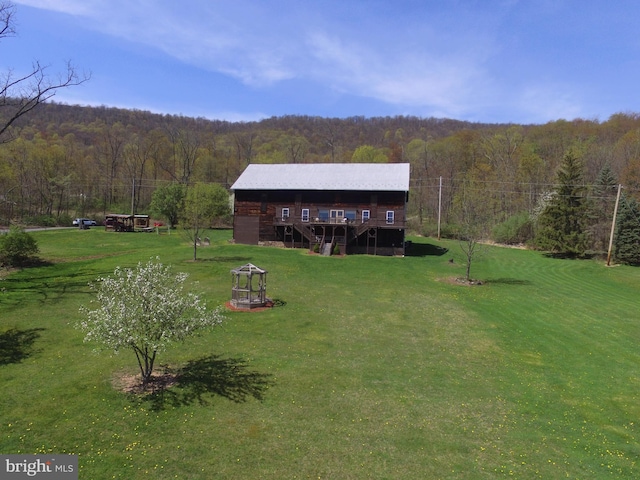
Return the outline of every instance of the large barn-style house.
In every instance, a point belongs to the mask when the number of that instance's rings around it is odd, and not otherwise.
[[[243,244],[261,244],[280,241],[286,247],[305,248],[324,255],[357,253],[379,255],[404,255],[405,242],[406,208],[409,190],[410,168],[409,163],[387,164],[342,163],[338,164],[250,164],[231,187],[234,194],[234,241]]]

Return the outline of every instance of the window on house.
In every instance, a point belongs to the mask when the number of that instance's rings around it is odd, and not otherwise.
[[[310,213],[309,209],[302,209],[302,222],[309,222]]]
[[[354,210],[345,210],[344,215],[346,219],[348,219],[349,222],[357,220],[356,219],[356,211]]]
[[[325,222],[327,222],[329,219],[329,210],[324,209],[320,209],[318,214],[320,221]]]
[[[343,223],[345,216],[344,210],[340,209],[341,210],[330,210],[330,223]]]
[[[284,220],[288,219],[290,214],[289,209],[288,207],[283,207],[281,212],[282,220]]]
[[[362,213],[362,221],[363,223],[369,221],[370,217],[370,210],[363,210]]]
[[[387,211],[386,214],[386,223],[389,224],[393,224],[394,222],[394,211]]]

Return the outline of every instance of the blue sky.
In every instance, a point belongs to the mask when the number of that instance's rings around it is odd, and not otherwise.
[[[640,1],[624,0],[223,0],[13,0],[17,7],[18,36],[0,41],[0,71],[24,72],[35,59],[50,66],[50,74],[63,70],[67,60],[93,76],[86,84],[60,92],[54,100],[69,104],[110,106],[243,122],[280,115],[307,115],[329,117],[410,115],[487,122],[544,123],[551,120],[580,118],[602,120],[617,112],[640,112],[640,36],[637,25],[640,14]]]

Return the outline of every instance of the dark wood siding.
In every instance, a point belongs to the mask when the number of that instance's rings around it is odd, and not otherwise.
[[[283,207],[289,207],[291,217],[299,217],[304,209],[309,209],[311,217],[318,216],[318,209],[330,209],[357,210],[359,215],[363,209],[371,211],[371,218],[383,220],[387,210],[394,210],[397,222],[404,223],[405,196],[404,192],[384,192],[376,194],[369,192],[322,192],[318,191],[302,192],[246,192],[236,192],[234,210],[235,216],[251,216],[260,217],[261,230],[274,224],[269,219],[278,215]]]
[[[379,247],[393,249],[402,248],[405,224],[406,192],[337,191],[236,191],[234,205],[234,238],[239,243],[255,244],[261,241],[283,240],[283,225],[302,222],[302,209],[309,209],[309,223],[323,223],[321,212],[325,214],[332,210],[343,210],[351,225],[358,225],[362,220],[362,212],[368,209],[371,227],[379,229],[393,229],[397,232],[378,236]],[[391,225],[386,223],[387,211],[394,211],[394,221]],[[282,208],[289,208],[289,216],[283,220]],[[334,223],[341,223],[341,219],[333,219],[339,221]]]
[[[234,216],[234,240],[238,243],[251,245],[255,244],[257,245],[259,241],[259,217],[245,216]]]

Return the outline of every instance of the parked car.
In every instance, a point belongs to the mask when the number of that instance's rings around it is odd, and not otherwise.
[[[72,224],[75,226],[80,226],[81,224],[87,226],[96,226],[97,222],[94,220],[89,219],[85,218],[77,218],[73,220]]]

